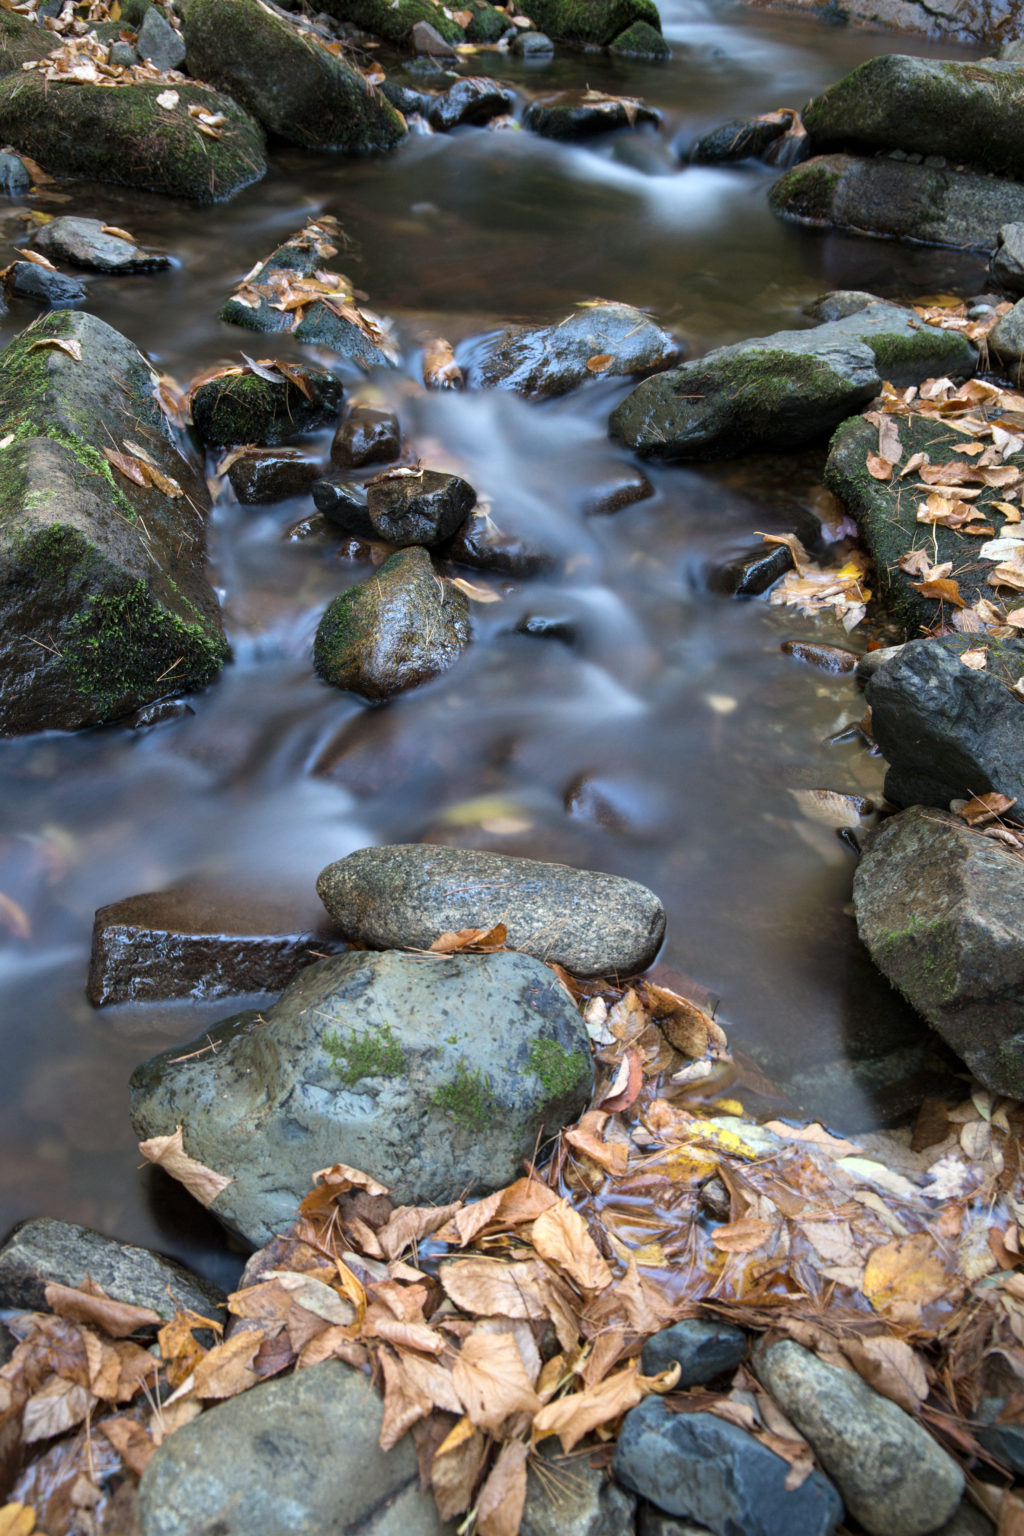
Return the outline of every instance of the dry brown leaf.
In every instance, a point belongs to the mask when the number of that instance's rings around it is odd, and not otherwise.
[[[22,1439],[27,1444],[59,1435],[83,1421],[98,1401],[97,1397],[85,1387],[54,1374],[26,1401],[22,1423]]]
[[[46,1306],[57,1315],[73,1322],[91,1324],[113,1338],[125,1338],[142,1328],[159,1327],[164,1320],[155,1311],[111,1299],[97,1289],[91,1292],[50,1282],[45,1288]]]
[[[891,461],[874,453],[867,453],[865,462],[868,472],[873,478],[882,481],[890,481],[894,467]]]
[[[104,1420],[97,1426],[110,1442],[130,1470],[141,1476],[156,1447],[152,1439],[143,1426],[133,1419],[124,1415]],[[0,1536],[4,1535],[0,1527]]]
[[[640,1054],[633,1046],[629,1046],[624,1053],[614,1080],[600,1100],[595,1101],[596,1108],[607,1114],[614,1114],[626,1109],[634,1103],[643,1086],[643,1064]]]
[[[401,1206],[396,1208],[387,1221],[376,1233],[377,1242],[385,1259],[391,1261],[419,1240],[433,1234],[461,1209],[461,1202],[456,1202],[445,1207],[423,1207]]]
[[[179,1182],[204,1206],[209,1207],[234,1180],[204,1166],[184,1152],[182,1127],[178,1126],[172,1135],[153,1137],[139,1143],[139,1150],[146,1159],[160,1167]]]
[[[905,1341],[890,1335],[866,1336],[852,1334],[842,1340],[843,1351],[860,1375],[875,1389],[910,1413],[915,1413],[928,1396],[929,1388],[927,1373],[921,1356]]]
[[[613,366],[615,359],[614,354],[598,354],[588,359],[586,363],[586,368],[593,373],[599,373],[604,372]]]
[[[1016,797],[1011,798],[997,792],[991,792],[986,794],[974,797],[960,807],[959,814],[972,826],[983,826],[1001,817],[1016,804]]]
[[[197,1363],[188,1388],[191,1395],[203,1400],[219,1400],[235,1396],[256,1383],[259,1379],[251,1367],[251,1361],[263,1342],[259,1333],[238,1332],[223,1342],[213,1346]],[[184,1395],[184,1389],[179,1387],[178,1392]]]
[[[960,595],[958,584],[953,580],[942,578],[938,579],[927,579],[923,582],[910,584],[923,596],[946,602],[958,608],[965,608],[965,601]]]
[[[429,953],[448,954],[466,951],[487,952],[499,951],[506,947],[507,929],[505,924],[500,923],[487,930],[476,928],[469,928],[455,932],[446,932],[439,936],[430,946]]]
[[[550,1435],[559,1435],[563,1451],[568,1452],[588,1433],[619,1418],[651,1391],[657,1378],[640,1377],[637,1361],[633,1361],[626,1367],[610,1376],[592,1388],[555,1399],[542,1407],[533,1420],[532,1437],[534,1444]],[[674,1379],[678,1380],[679,1370],[678,1365],[674,1369]]]
[[[753,1217],[746,1217],[715,1228],[711,1235],[712,1244],[722,1252],[743,1254],[753,1252],[764,1246],[779,1230],[779,1223]]]
[[[837,1158],[860,1153],[863,1149],[858,1145],[827,1132],[819,1122],[813,1122],[799,1126],[790,1125],[778,1120],[765,1121],[765,1129],[782,1138],[816,1145]]]
[[[470,1257],[463,1259],[453,1259],[441,1265],[439,1275],[443,1288],[455,1304],[471,1314],[482,1316],[502,1315],[511,1318],[540,1320],[547,1316],[534,1262],[508,1262],[498,1259],[479,1257]]]
[[[502,601],[501,594],[496,592],[491,588],[486,587],[479,583],[473,582],[463,577],[449,578],[450,584],[462,592],[473,601],[488,604]]]
[[[629,1143],[623,1140],[605,1141],[600,1134],[609,1117],[601,1111],[587,1111],[576,1126],[563,1132],[563,1142],[581,1153],[609,1173],[616,1177],[626,1174],[629,1156]]]
[[[972,670],[984,670],[987,666],[988,653],[984,647],[965,651],[961,653],[960,658],[961,664]]]
[[[435,1454],[430,1471],[430,1480],[440,1518],[446,1521],[468,1509],[471,1503],[475,1485],[486,1456],[488,1442],[483,1434],[475,1428],[468,1417],[463,1417],[452,1429]]]
[[[425,344],[422,374],[425,387],[433,389],[462,389],[464,385],[463,374],[456,361],[453,349],[447,341],[441,338],[435,338]]]
[[[541,1257],[556,1264],[584,1290],[600,1290],[612,1282],[612,1272],[600,1253],[582,1216],[564,1199],[543,1214],[534,1222],[531,1236],[533,1245]]]
[[[534,1413],[542,1405],[528,1378],[520,1352],[512,1335],[480,1334],[466,1337],[452,1369],[452,1383],[470,1420],[480,1429],[497,1435],[502,1423],[510,1414],[520,1412]]]
[[[82,351],[81,344],[75,340],[56,337],[38,339],[32,343],[29,350],[55,348],[67,354],[75,361],[82,361]]]
[[[527,1462],[529,1447],[525,1442],[516,1440],[504,1444],[481,1490],[476,1503],[477,1519],[476,1529],[480,1536],[518,1536],[527,1490]]]

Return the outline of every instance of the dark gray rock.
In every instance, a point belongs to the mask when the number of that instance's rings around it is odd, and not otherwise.
[[[691,1317],[664,1329],[647,1340],[642,1353],[642,1370],[645,1375],[655,1375],[678,1363],[681,1369],[678,1390],[704,1385],[715,1377],[735,1368],[746,1355],[748,1339],[744,1331],[726,1324]]]
[[[1003,225],[999,232],[990,265],[990,275],[997,284],[1013,293],[1024,293],[1024,223]]]
[[[866,61],[806,105],[802,115],[815,152],[845,149],[868,153],[894,148],[927,156],[939,156],[1002,175],[1016,175],[1024,158],[1024,67],[995,59],[960,61],[884,53]]]
[[[428,110],[428,122],[437,131],[448,131],[460,125],[482,126],[495,117],[513,112],[517,97],[513,90],[488,77],[465,77],[460,79],[441,96],[431,103]]]
[[[812,1445],[817,1459],[836,1483],[847,1509],[872,1536],[924,1536],[948,1520],[961,1501],[965,1477],[956,1463],[920,1425],[889,1399],[874,1391],[856,1372],[828,1364],[795,1342],[783,1340],[756,1348],[753,1357],[756,1374],[783,1411]]]
[[[297,449],[278,448],[274,449],[252,449],[233,459],[227,471],[228,479],[239,502],[248,505],[261,505],[309,494],[321,468],[318,462],[305,456]]]
[[[139,1488],[136,1516],[143,1536],[292,1536],[441,1536],[433,1498],[418,1492],[416,1457],[408,1436],[387,1454],[378,1447],[383,1405],[366,1377],[339,1361],[327,1361],[283,1378],[262,1382],[240,1396],[217,1405],[164,1441],[145,1469]]]
[[[1011,1421],[995,1422],[997,1415],[1005,1406],[1005,1400],[996,1399],[982,1404],[981,1416],[984,1422],[971,1427],[973,1434],[986,1451],[1018,1477],[1024,1474],[1024,1427]]]
[[[763,594],[793,566],[792,554],[786,545],[762,546],[713,571],[710,580],[711,589],[740,597],[757,596]]]
[[[632,1536],[637,1499],[578,1456],[567,1457],[552,1448],[555,1442],[548,1440],[538,1448],[539,1462],[528,1469],[526,1497],[518,1536]]]
[[[45,1288],[50,1282],[78,1288],[88,1276],[115,1300],[155,1311],[163,1318],[170,1319],[178,1308],[190,1310],[215,1322],[226,1320],[226,1297],[219,1288],[179,1263],[155,1253],[119,1241],[79,1225],[49,1218],[36,1218],[17,1223],[0,1250],[0,1307],[21,1310],[46,1310]]]
[[[410,41],[415,51],[433,58],[450,59],[454,60],[455,56],[452,46],[433,23],[425,20],[418,20],[412,27]]]
[[[432,547],[451,537],[462,525],[476,502],[476,492],[464,479],[452,473],[420,469],[401,468],[380,474],[367,485],[367,509],[374,536],[398,547],[417,545]]]
[[[49,728],[73,729],[126,715],[172,691],[177,694],[210,682],[228,656],[217,604],[203,570],[208,490],[196,464],[184,457],[154,396],[155,373],[129,340],[92,315],[68,311],[44,315],[11,341],[0,356],[0,418],[12,440],[0,455],[0,732],[15,734]],[[177,496],[123,478],[106,460],[104,448],[121,448],[127,438],[145,449],[157,469],[181,488]],[[81,361],[54,342],[80,349]]]
[[[400,1190],[407,1204],[446,1202],[471,1185],[481,1195],[512,1180],[542,1133],[551,1136],[585,1107],[593,1081],[588,1038],[581,1018],[549,968],[528,956],[503,953],[430,959],[391,952],[347,952],[301,971],[272,1009],[226,1019],[195,1043],[197,1049],[212,1039],[217,1048],[190,1059],[187,1045],[154,1057],[137,1069],[131,1080],[132,1122],[140,1138],[172,1133],[180,1124],[187,1153],[233,1181],[212,1202],[212,1213],[257,1245],[292,1223],[315,1170],[341,1160]]]
[[[345,468],[359,468],[371,463],[385,463],[394,461],[401,454],[401,434],[398,419],[391,411],[356,402],[350,405],[337,429],[331,448],[331,461]]]
[[[661,113],[641,103],[590,91],[566,90],[535,99],[525,110],[522,121],[525,128],[542,136],[563,141],[577,141],[614,130],[646,124],[660,125]]]
[[[589,516],[611,515],[654,495],[654,489],[649,479],[637,465],[621,460],[593,463],[586,477],[589,483],[583,499],[583,512]]]
[[[532,29],[518,31],[512,42],[510,50],[513,55],[523,59],[548,61],[554,56],[554,45],[551,39],[541,32]]]
[[[641,1501],[636,1526],[637,1536],[706,1536],[709,1527],[684,1519],[679,1519],[660,1510],[645,1501]]]
[[[653,961],[664,936],[665,916],[661,901],[646,887],[614,875],[475,850],[413,844],[361,849],[321,871],[316,889],[344,937],[380,948],[396,946],[426,948],[444,932],[505,923],[509,947],[559,964],[579,976],[633,975]]]
[[[242,372],[208,380],[193,391],[190,398],[192,419],[202,441],[208,446],[257,445],[274,447],[332,422],[336,418],[342,397],[342,384],[327,370],[292,365],[289,371],[294,376],[265,377],[274,367],[269,364],[258,373],[247,366]],[[302,386],[294,380],[296,373],[301,378]]]
[[[350,588],[329,604],[318,625],[313,654],[314,669],[325,682],[356,692],[369,699],[380,700],[423,683],[451,667],[470,641],[469,604],[461,590],[436,577],[429,555],[422,547],[414,546],[393,554],[372,576]]]
[[[669,459],[731,458],[748,451],[777,451],[803,446],[823,437],[878,393],[882,377],[903,386],[943,373],[970,375],[978,364],[975,349],[961,335],[923,324],[911,309],[879,303],[844,318],[806,331],[784,331],[721,348],[641,382],[610,417],[611,433],[647,456]]]
[[[23,194],[31,187],[31,174],[19,156],[9,151],[1,151],[0,156],[0,192],[14,196]]]
[[[304,967],[328,952],[344,947],[308,897],[276,888],[272,891],[187,884],[167,891],[134,896],[99,909],[95,915],[86,994],[94,1006],[187,997],[201,998],[279,991]]]
[[[989,334],[988,341],[995,358],[1005,367],[1011,369],[1016,383],[1016,373],[1024,359],[1024,300],[1019,300],[1010,310],[999,319]]]
[[[171,264],[170,258],[162,253],[145,251],[131,242],[113,234],[105,232],[102,220],[79,217],[61,216],[53,219],[36,234],[33,242],[36,248],[54,260],[65,259],[80,267],[101,272],[140,272],[168,268]]]
[[[1019,915],[1024,897],[1024,866],[1017,852],[969,827],[959,818],[916,805],[885,822],[867,845],[854,877],[854,901],[859,933],[877,966],[967,1064],[976,1077],[995,1092],[1024,1097],[1024,946]]]
[[[757,159],[769,164],[793,164],[788,156],[792,139],[786,140],[793,122],[793,114],[774,113],[750,120],[734,120],[702,136],[690,149],[689,160],[695,164],[733,163],[749,159]]]
[[[137,52],[141,58],[163,72],[180,69],[186,58],[186,46],[182,37],[155,5],[151,5],[146,12],[137,39]]]
[[[1019,182],[888,158],[863,159],[839,153],[817,156],[787,171],[771,188],[769,202],[778,215],[813,228],[833,227],[883,238],[894,238],[967,250],[991,250],[1003,225],[1024,220],[1024,186]]]
[[[626,1414],[616,1449],[613,1469],[617,1479],[669,1513],[697,1521],[722,1536],[830,1536],[843,1518],[843,1505],[833,1485],[816,1470],[797,1489],[786,1491],[788,1464],[740,1428],[708,1413],[671,1413],[659,1396],[650,1396]]]
[[[607,46],[637,21],[644,21],[659,33],[661,26],[658,10],[652,0],[589,0],[586,5],[577,4],[574,0],[525,0],[518,8],[521,13],[527,15],[537,28],[553,38],[577,44]]]
[[[680,355],[680,345],[672,335],[658,327],[646,314],[629,306],[612,303],[598,303],[579,308],[556,325],[534,329],[514,328],[477,344],[465,359],[464,369],[469,387],[510,389],[531,398],[544,398],[564,394],[596,375],[587,363],[601,360],[600,376],[622,376],[666,367]]]
[[[984,635],[952,635],[911,641],[873,675],[865,693],[872,710],[872,729],[889,767],[885,782],[885,796],[896,806],[923,804],[948,809],[951,800],[996,791],[1016,799],[1024,809],[1024,701],[1011,690],[1024,671],[1024,640],[996,640]],[[980,671],[962,665],[960,654],[980,644],[988,653],[988,665]]]
[[[647,21],[638,20],[616,37],[609,46],[609,53],[623,58],[664,62],[672,58],[672,49],[659,31]]]
[[[374,527],[370,520],[365,488],[337,477],[320,477],[312,484],[312,497],[318,512],[335,526],[361,539],[373,540],[376,536]]]
[[[80,280],[32,262],[21,260],[13,263],[6,269],[5,280],[6,289],[9,296],[26,299],[53,309],[63,308],[84,302],[87,296],[86,288]]]
[[[556,556],[550,551],[537,545],[535,539],[502,527],[488,514],[471,513],[456,534],[447,551],[448,558],[471,568],[519,578],[537,575],[552,570],[557,563]]]

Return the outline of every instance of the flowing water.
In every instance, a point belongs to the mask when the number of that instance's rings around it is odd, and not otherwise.
[[[815,672],[779,651],[786,637],[845,638],[786,611],[715,594],[708,574],[772,530],[812,527],[823,455],[649,471],[656,495],[613,516],[587,516],[587,502],[629,459],[606,435],[606,418],[628,386],[599,378],[565,399],[535,406],[505,394],[427,394],[419,384],[419,346],[433,334],[456,342],[511,321],[548,322],[590,296],[648,307],[698,349],[801,323],[800,306],[829,287],[869,287],[891,296],[985,286],[979,264],[941,252],[787,229],[766,208],[771,173],[759,168],[681,168],[677,152],[724,120],[793,105],[898,39],[748,12],[706,0],[671,0],[662,8],[675,59],[657,68],[569,54],[538,70],[485,51],[472,64],[530,93],[577,85],[641,97],[664,111],[664,125],[575,148],[514,131],[416,135],[390,158],[358,162],[285,150],[265,181],[223,207],[205,208],[89,184],[58,184],[27,200],[45,211],[97,215],[176,255],[176,267],[156,276],[90,279],[88,304],[182,382],[216,360],[286,349],[218,323],[216,310],[253,262],[320,212],[339,217],[351,244],[335,261],[398,326],[407,366],[367,386],[400,414],[406,439],[425,464],[465,474],[500,524],[556,556],[556,573],[524,581],[490,579],[502,601],[474,608],[475,644],[451,673],[378,709],[314,680],[309,651],[322,606],[368,569],[338,556],[336,544],[283,542],[307,502],[248,509],[221,495],[210,528],[210,557],[235,660],[181,717],[143,731],[121,724],[75,736],[49,735],[0,742],[0,889],[27,912],[31,938],[0,932],[0,1037],[4,1065],[0,1122],[0,1228],[26,1215],[52,1214],[180,1255],[222,1279],[237,1267],[214,1223],[153,1170],[141,1171],[127,1116],[126,1082],[135,1063],[233,1010],[229,1002],[92,1010],[83,993],[93,910],[112,900],[196,878],[308,889],[322,864],[369,843],[442,839],[588,865],[642,880],[661,894],[670,917],[663,962],[713,994],[735,1043],[788,1086],[801,1106],[856,1129],[886,1112],[869,1074],[845,1065],[916,1035],[911,1019],[860,950],[849,906],[853,858],[832,832],[803,818],[790,790],[810,785],[877,793],[883,768],[855,742],[826,743],[863,712],[854,683]],[[1,256],[25,239],[21,211],[0,214]],[[561,640],[517,632],[526,615],[560,621]],[[21,305],[3,318],[3,341],[33,316]]]

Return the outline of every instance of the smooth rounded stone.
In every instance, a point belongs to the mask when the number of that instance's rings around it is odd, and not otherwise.
[[[280,991],[304,965],[344,946],[309,895],[276,887],[271,891],[196,883],[130,897],[101,908],[95,914],[86,995],[95,1007],[124,1002],[148,1002],[184,997],[203,998]]]
[[[553,569],[558,562],[551,551],[539,547],[531,539],[500,527],[489,514],[471,513],[453,538],[447,550],[447,558],[471,568],[519,578],[542,574]]]
[[[376,536],[376,531],[370,519],[364,486],[346,481],[338,477],[328,476],[316,479],[311,487],[313,500],[318,512],[336,527],[360,539],[373,540]]]
[[[847,1509],[872,1536],[924,1536],[950,1519],[964,1491],[964,1475],[956,1463],[918,1423],[889,1399],[874,1391],[856,1372],[827,1364],[807,1349],[789,1340],[757,1345],[752,1358],[756,1374],[776,1402],[813,1447],[816,1457],[837,1484]]]
[[[186,45],[181,35],[169,22],[156,5],[151,5],[147,10],[137,37],[137,51],[141,59],[149,63],[162,72],[179,69],[184,65],[186,57]]]
[[[590,478],[591,487],[585,498],[583,510],[587,516],[600,516],[611,515],[654,495],[654,489],[649,479],[638,466],[624,461],[618,461],[605,465],[596,465]]]
[[[804,446],[827,435],[877,394],[883,377],[901,387],[943,374],[971,376],[977,365],[977,351],[962,335],[924,324],[911,309],[880,302],[838,320],[803,331],[784,331],[721,348],[641,382],[610,417],[610,432],[644,455],[671,460],[732,458],[746,452],[783,450]]]
[[[645,313],[626,305],[602,302],[580,307],[558,324],[533,329],[513,328],[476,344],[465,362],[466,383],[473,388],[506,388],[533,399],[562,395],[597,375],[587,364],[600,360],[600,376],[622,376],[666,367],[681,355],[680,343],[668,332],[657,326]]]
[[[877,295],[868,291],[860,290],[832,290],[806,305],[803,312],[818,324],[830,322],[863,312],[869,305],[887,302]]]
[[[523,115],[523,127],[541,136],[563,141],[575,141],[617,129],[630,128],[645,124],[661,125],[661,113],[637,101],[628,103],[622,98],[606,97],[584,90],[566,90],[536,99],[528,105]]]
[[[663,62],[672,59],[672,49],[659,31],[648,22],[640,20],[635,22],[616,37],[609,46],[609,51],[612,55],[630,59],[636,59]]]
[[[84,302],[87,296],[86,286],[78,279],[28,261],[16,261],[7,268],[5,276],[6,290],[9,296],[26,299],[53,309],[63,308]]]
[[[221,202],[264,176],[266,169],[264,138],[258,123],[228,96],[197,82],[177,81],[173,88],[178,102],[168,111],[156,100],[169,88],[161,80],[102,86],[85,81],[45,80],[38,71],[0,79],[0,141],[11,142],[55,175],[86,177],[206,203]],[[225,119],[215,140],[197,132],[190,106]]]
[[[293,365],[291,371],[302,377],[306,390],[283,374],[275,382],[250,370],[209,380],[195,389],[191,396],[191,414],[197,431],[204,444],[215,447],[246,445],[275,446],[330,423],[336,416],[343,395],[340,381],[325,370]]]
[[[444,932],[505,923],[510,948],[560,965],[578,976],[633,975],[651,965],[664,938],[665,914],[660,900],[646,887],[618,876],[475,850],[403,844],[359,850],[325,868],[317,879],[317,892],[345,938],[383,948],[400,946],[426,949]]]
[[[864,159],[841,153],[816,156],[785,172],[769,191],[769,202],[776,214],[811,228],[837,228],[882,238],[893,238],[966,250],[991,250],[1001,227],[1010,222],[1024,220],[1024,184],[977,173],[935,168],[889,158]]]
[[[20,195],[28,191],[32,182],[31,173],[17,154],[3,150],[0,154],[0,192],[14,196]]]
[[[1024,223],[1011,223],[1003,226],[999,231],[990,264],[990,275],[997,284],[1013,293],[1024,293]]]
[[[488,77],[465,77],[460,79],[429,107],[428,120],[435,131],[448,131],[459,125],[481,126],[497,116],[514,111],[517,98],[513,90]]]
[[[388,463],[398,458],[401,452],[401,434],[398,419],[393,412],[366,404],[355,402],[350,405],[336,431],[331,448],[331,458],[334,463],[346,468],[359,468],[372,463]]]
[[[178,1262],[79,1225],[45,1217],[21,1221],[11,1231],[0,1250],[0,1307],[28,1311],[46,1311],[45,1286],[54,1283],[77,1288],[90,1277],[114,1300],[149,1309],[169,1320],[180,1307],[222,1324],[226,1319],[226,1296],[217,1285],[197,1275]]]
[[[530,29],[517,32],[511,44],[510,51],[516,57],[532,60],[548,60],[553,57],[555,49],[552,40],[542,32]]]
[[[762,545],[749,553],[738,557],[713,571],[709,583],[711,589],[739,597],[758,596],[769,590],[793,565],[793,557],[787,546],[781,545],[767,547]]]
[[[417,53],[433,58],[449,59],[454,57],[452,46],[432,22],[420,20],[413,25],[410,37],[411,45]]]
[[[395,552],[371,577],[353,586],[329,604],[319,623],[313,650],[313,666],[322,680],[376,701],[420,685],[451,667],[471,640],[468,599],[458,588],[437,578],[428,552],[419,545]]]
[[[326,1361],[281,1378],[261,1382],[239,1396],[214,1406],[165,1440],[148,1463],[140,1482],[136,1510],[141,1536],[302,1536],[430,1536],[441,1536],[432,1496],[418,1493],[416,1456],[408,1436],[385,1454],[378,1445],[383,1405],[366,1376],[338,1361]],[[404,1519],[396,1526],[393,1513],[400,1504]]]
[[[183,23],[190,72],[229,93],[274,136],[307,149],[331,149],[353,154],[391,149],[407,135],[401,114],[347,60],[328,51],[285,16],[253,0],[190,0]]]
[[[788,120],[771,121],[772,113],[768,117],[749,120],[733,120],[709,132],[697,140],[691,149],[688,158],[692,164],[709,164],[732,163],[752,158],[775,164],[773,153],[787,134],[793,120],[791,113]]]
[[[708,1413],[671,1413],[659,1396],[650,1396],[626,1414],[615,1451],[614,1468],[616,1479],[671,1514],[698,1521],[720,1536],[830,1536],[843,1518],[843,1504],[833,1485],[819,1472],[814,1470],[796,1490],[786,1491],[789,1464],[739,1427]]]
[[[702,1386],[717,1376],[733,1370],[744,1358],[747,1351],[748,1337],[742,1330],[729,1325],[691,1317],[662,1330],[648,1339],[643,1348],[641,1363],[643,1374],[649,1376],[657,1374],[678,1363],[681,1372],[677,1387],[680,1391],[693,1386]]]
[[[1001,317],[989,333],[988,340],[991,349],[998,361],[1008,368],[1019,368],[1024,358],[1024,300],[1019,300],[1008,312]]]
[[[109,64],[118,67],[131,67],[140,62],[137,50],[128,42],[116,40],[111,44],[108,59]]]
[[[375,536],[397,547],[418,546],[433,547],[451,537],[462,525],[476,502],[476,492],[463,478],[451,473],[420,469],[401,468],[383,473],[367,484],[367,511]]]
[[[1024,69],[1015,63],[991,59],[962,61],[918,57],[904,54],[882,54],[866,61],[806,105],[802,117],[815,152],[843,149],[868,153],[895,148],[925,156],[939,156],[1001,175],[1017,175],[1024,157]]]
[[[538,1463],[528,1465],[526,1497],[518,1536],[632,1536],[637,1501],[633,1495],[609,1480],[601,1470],[591,1467],[585,1458],[564,1456],[553,1447],[551,1439],[538,1446]]]
[[[1016,1098],[1024,1096],[1024,946],[1020,918],[1024,896],[1024,868],[1017,852],[969,828],[960,818],[918,804],[885,821],[867,844],[854,876],[854,903],[859,933],[877,966],[989,1089]]]
[[[234,459],[227,470],[228,479],[239,502],[246,505],[268,504],[308,494],[319,473],[320,465],[297,450],[278,449],[253,449]]]
[[[594,1084],[588,1036],[576,1008],[547,965],[524,954],[460,955],[430,959],[394,951],[350,952],[321,961],[299,973],[272,1008],[224,1020],[194,1043],[151,1058],[131,1078],[131,1118],[139,1138],[171,1134],[181,1125],[186,1153],[232,1181],[212,1201],[211,1212],[257,1246],[293,1222],[316,1169],[342,1161],[397,1189],[408,1204],[444,1203],[469,1186],[482,1195],[513,1180],[543,1134],[548,1138],[582,1111]]]
[[[540,31],[555,39],[576,43],[607,46],[637,21],[645,22],[660,33],[661,27],[659,12],[653,0],[589,0],[584,6],[575,0],[525,0],[516,9],[528,17]]]
[[[102,220],[80,217],[61,216],[51,220],[34,237],[34,246],[52,259],[63,259],[83,268],[103,272],[141,272],[168,268],[171,264],[170,258],[161,252],[147,252],[128,240],[107,232]]]

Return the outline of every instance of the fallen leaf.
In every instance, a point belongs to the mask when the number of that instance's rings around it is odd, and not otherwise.
[[[0,1508],[0,1536],[31,1536],[36,1530],[35,1513],[32,1508],[20,1503],[14,1502]]]
[[[26,1401],[22,1422],[22,1439],[27,1444],[59,1435],[83,1421],[98,1401],[97,1397],[85,1387],[54,1374]]]
[[[46,1285],[44,1291],[47,1307],[55,1314],[73,1322],[90,1324],[113,1338],[125,1338],[143,1328],[159,1327],[164,1320],[155,1311],[115,1300],[100,1292],[96,1293],[51,1282]]]
[[[559,1435],[563,1451],[568,1452],[587,1434],[600,1426],[618,1419],[651,1391],[654,1378],[648,1379],[639,1376],[638,1362],[634,1361],[624,1369],[609,1376],[597,1385],[582,1392],[569,1394],[549,1402],[535,1414],[532,1427],[532,1437],[534,1444],[551,1435]],[[678,1381],[679,1369],[678,1364],[673,1368],[674,1378]]]
[[[599,373],[604,372],[613,366],[615,359],[613,354],[599,354],[588,359],[586,363],[586,368],[593,373]]]
[[[456,361],[453,349],[447,341],[441,338],[436,338],[427,342],[424,349],[422,372],[424,385],[431,389],[462,389],[464,385],[463,374]]]
[[[527,1443],[518,1440],[505,1443],[480,1491],[476,1504],[477,1523],[475,1528],[480,1536],[518,1536],[527,1492],[527,1473],[526,1464],[530,1449]]]
[[[643,1083],[643,1071],[642,1060],[639,1053],[634,1047],[630,1046],[625,1051],[615,1078],[602,1098],[595,1102],[595,1108],[607,1114],[617,1113],[627,1108],[635,1101],[641,1090]]]
[[[948,602],[958,608],[963,608],[966,604],[960,594],[957,582],[949,579],[929,579],[919,583],[910,583],[922,596]],[[1022,585],[1024,585],[1024,573],[1022,573]]]
[[[166,110],[173,110],[177,105],[179,101],[179,96],[178,92],[171,90],[160,93],[156,98],[156,103],[162,108]]]
[[[880,481],[887,481],[891,479],[894,467],[893,463],[887,459],[873,453],[867,453],[866,458],[866,465],[869,475]]]
[[[972,826],[982,826],[1002,816],[1016,804],[1016,797],[1011,798],[997,792],[991,792],[986,794],[974,797],[960,807],[959,814]]]
[[[178,1126],[173,1134],[151,1138],[139,1143],[139,1150],[146,1159],[160,1167],[179,1182],[203,1205],[209,1207],[234,1180],[206,1167],[184,1152],[182,1127]]]
[[[951,1278],[936,1252],[934,1240],[926,1233],[917,1233],[903,1239],[885,1244],[873,1249],[866,1264],[863,1291],[876,1311],[886,1312],[896,1304],[904,1302],[919,1306],[929,1305],[950,1291]]]
[[[743,1254],[753,1252],[764,1246],[779,1230],[778,1223],[753,1217],[745,1217],[736,1221],[716,1227],[711,1234],[711,1240],[714,1246],[722,1252]]]
[[[473,601],[486,604],[502,601],[501,594],[479,583],[475,583],[463,577],[449,578],[450,584],[462,592]]]
[[[582,1216],[564,1199],[537,1218],[532,1227],[531,1238],[534,1247],[541,1257],[556,1264],[584,1290],[600,1290],[612,1281],[612,1272],[597,1247]]]
[[[470,1507],[475,1486],[487,1452],[487,1440],[466,1415],[455,1425],[436,1452],[430,1468],[430,1481],[440,1518],[444,1521],[450,1520]]]
[[[535,1413],[541,1403],[528,1378],[519,1349],[512,1335],[472,1334],[464,1340],[452,1369],[452,1383],[470,1420],[480,1429],[496,1434],[507,1417],[516,1412]]]
[[[961,664],[973,670],[983,670],[987,667],[988,651],[984,648],[966,650],[960,654]]]
[[[852,1333],[842,1341],[843,1352],[868,1384],[911,1414],[915,1412],[929,1395],[929,1383],[923,1359],[906,1341],[889,1335],[865,1336]]]
[[[33,342],[29,350],[52,347],[61,350],[78,362],[82,361],[82,350],[81,345],[78,341],[56,337],[40,338]]]

